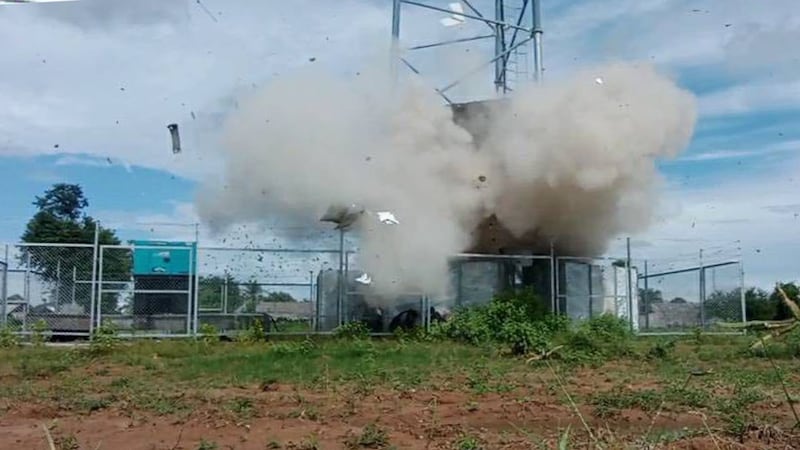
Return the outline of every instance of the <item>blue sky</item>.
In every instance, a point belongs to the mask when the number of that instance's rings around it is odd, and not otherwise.
[[[130,237],[152,234],[175,234],[151,224],[197,222],[193,203],[198,183],[216,180],[224,163],[213,143],[225,118],[248,93],[275,78],[311,64],[342,75],[354,74],[362,64],[382,58],[388,39],[390,0],[204,1],[217,18],[213,20],[191,0],[86,0],[75,3],[0,7],[0,38],[8,44],[0,55],[0,163],[1,241],[15,241],[32,211],[31,200],[54,182],[80,182],[91,202],[90,213]],[[612,61],[648,61],[696,95],[700,114],[691,146],[674,160],[658,162],[664,179],[662,211],[651,229],[635,238],[637,256],[666,261],[707,248],[725,248],[724,254],[743,252],[749,282],[765,286],[777,279],[800,278],[800,198],[800,64],[800,27],[800,8],[795,0],[748,1],[742,0],[543,0],[546,78],[557,79],[582,67]],[[438,15],[408,11],[402,23],[404,44],[439,36]],[[416,61],[432,87],[453,76],[464,57],[443,59],[424,55]],[[481,74],[455,94],[466,98],[485,96],[492,82]],[[166,123],[180,123],[185,151],[172,156]],[[476,43],[471,54],[478,56],[487,49]],[[473,3],[486,10],[485,0]]]

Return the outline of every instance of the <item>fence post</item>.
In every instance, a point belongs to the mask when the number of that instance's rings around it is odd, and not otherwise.
[[[633,298],[632,296],[633,290],[631,272],[631,252],[630,237],[626,237],[626,264],[627,286],[628,308],[630,330],[634,332],[633,302]]]
[[[588,304],[589,308],[588,313],[589,318],[593,318],[593,305],[594,301],[593,296],[594,296],[593,285],[592,280],[593,282],[592,271],[593,273],[592,262],[590,262],[587,266],[588,286],[587,284],[588,290]]]
[[[556,281],[555,267],[556,263],[555,258],[554,244],[552,240],[550,242],[550,277],[551,281],[550,285],[551,299],[551,313],[556,313],[556,306],[557,298],[556,287],[557,279]]]
[[[644,293],[643,298],[645,317],[645,329],[649,330],[649,320],[650,310],[649,297],[648,274],[648,264],[647,260],[644,260]]]
[[[699,251],[699,291],[700,313],[700,327],[705,329],[705,272],[703,264],[703,251],[701,248]]]
[[[195,223],[195,244],[194,248],[195,252],[193,264],[194,266],[193,278],[194,282],[193,296],[194,314],[194,320],[193,329],[194,335],[198,335],[199,319],[199,257],[200,253],[199,240],[199,224]]]
[[[309,318],[309,332],[317,331],[318,317],[319,314],[318,309],[318,302],[314,302],[313,298],[314,296],[314,274],[313,270],[309,270],[309,294],[308,301],[314,308]]]
[[[30,252],[30,248],[26,246],[26,257],[24,277],[24,284],[23,289],[25,300],[22,331],[27,331],[28,316],[30,309],[30,265],[31,259]]]
[[[744,274],[743,261],[739,261],[739,271],[740,297],[742,318],[742,322],[744,325],[747,321],[746,312],[746,298],[744,278]]]
[[[337,326],[343,325],[344,310],[343,312],[344,292],[344,286],[345,280],[343,280],[344,276],[344,229],[340,224],[339,233],[339,263],[338,272],[337,295]]]
[[[97,286],[99,263],[98,264],[99,240],[99,221],[95,223],[95,227],[93,243],[92,268],[91,282],[89,324],[89,331],[90,339],[92,339],[94,333],[95,317],[95,307],[97,299],[96,297],[98,285]]]
[[[103,261],[104,253],[102,248],[100,248],[99,252],[98,267],[99,265],[98,276],[98,284],[97,295],[95,301],[96,305],[96,318],[98,327],[102,325],[102,304],[103,282]]]
[[[344,251],[344,243],[342,240],[340,250],[343,251],[344,257],[344,270],[342,280],[342,298],[341,307],[343,310],[343,316],[347,322],[351,319],[346,316],[349,312],[349,298],[350,294],[349,289],[349,255],[349,251]]]
[[[192,278],[190,273],[186,288],[187,288],[187,301],[186,324],[186,335],[189,336],[193,334],[193,330],[192,323],[193,314],[192,307],[194,298],[193,295],[193,283]],[[189,250],[189,256],[190,260],[189,269],[191,272],[194,268],[194,264],[193,261],[196,256],[195,253],[194,248],[190,247]]]
[[[7,307],[7,293],[8,275],[9,253],[9,249],[7,243],[4,247],[4,259],[2,279],[2,290],[0,294],[2,297],[2,323],[3,327],[7,326],[7,316],[8,312]]]

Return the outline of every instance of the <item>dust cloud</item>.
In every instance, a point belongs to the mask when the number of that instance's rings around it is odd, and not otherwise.
[[[201,217],[219,228],[234,223],[273,219],[277,214],[307,224],[317,223],[331,205],[356,205],[365,211],[351,232],[359,236],[359,266],[370,273],[375,290],[387,296],[422,290],[434,296],[446,293],[449,256],[475,248],[489,216],[508,232],[503,245],[512,249],[526,239],[555,244],[560,251],[578,254],[601,254],[611,238],[647,227],[657,203],[659,180],[655,160],[674,156],[686,146],[692,134],[696,117],[694,97],[648,66],[619,64],[582,71],[568,79],[524,88],[493,109],[476,127],[486,131],[479,141],[454,121],[453,113],[430,88],[410,78],[394,86],[385,75],[375,74],[346,79],[304,72],[274,81],[244,102],[225,124],[222,144],[227,163],[223,180],[207,183],[196,200]],[[400,222],[397,226],[381,224],[372,212],[391,210]]]

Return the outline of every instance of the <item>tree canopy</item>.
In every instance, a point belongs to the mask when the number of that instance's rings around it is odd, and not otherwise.
[[[93,244],[96,227],[98,231],[98,241],[100,245],[119,245],[120,241],[114,231],[99,226],[95,219],[85,213],[84,209],[90,205],[80,186],[75,184],[57,183],[40,196],[36,196],[33,205],[37,207],[37,211],[27,224],[21,240],[26,243],[87,244]],[[26,246],[21,248],[20,263],[27,264],[45,281],[54,282],[60,287],[67,287],[67,289],[58,289],[56,295],[56,303],[65,303],[68,299],[63,293],[71,292],[73,276],[80,281],[91,280],[93,264],[93,252],[92,248]],[[125,279],[129,277],[131,269],[130,253],[125,252],[110,252],[104,257],[103,270]],[[112,312],[116,310],[116,295],[103,295],[101,303],[104,312]],[[88,294],[76,296],[75,301],[88,312],[90,298]]]
[[[751,287],[745,291],[745,310],[747,321],[783,320],[792,317],[779,295],[776,288],[771,294],[759,288]],[[740,289],[736,288],[728,291],[716,291],[710,294],[706,300],[706,309],[709,315],[727,321],[741,321],[741,298]],[[779,283],[790,298],[796,298],[799,286],[795,283]]]

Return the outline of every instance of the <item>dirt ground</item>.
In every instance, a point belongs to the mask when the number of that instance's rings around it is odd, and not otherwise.
[[[800,430],[788,399],[798,399],[795,387],[800,385],[800,361],[791,352],[777,361],[755,358],[740,350],[749,340],[726,340],[685,340],[675,344],[671,354],[657,358],[647,357],[661,342],[637,341],[625,357],[595,359],[582,365],[561,361],[533,362],[496,353],[493,349],[442,342],[336,340],[262,343],[138,342],[102,350],[19,347],[0,350],[0,450],[126,450],[405,449],[461,450],[581,448],[626,449],[800,449]]]
[[[448,391],[377,391],[368,393],[301,390],[289,385],[255,385],[249,388],[217,390],[204,393],[202,402],[185,414],[159,416],[152,413],[116,406],[86,413],[62,411],[44,403],[10,403],[0,419],[0,449],[49,449],[44,427],[48,428],[58,450],[97,449],[163,450],[258,449],[341,449],[364,448],[429,449],[509,449],[556,448],[559,435],[569,426],[573,437],[569,448],[590,448],[599,443],[605,448],[669,448],[690,449],[723,448],[752,449],[800,448],[800,438],[781,430],[792,428],[790,417],[780,417],[785,426],[748,430],[741,442],[714,432],[715,420],[692,412],[650,414],[637,410],[629,410],[602,420],[593,416],[591,409],[582,407],[581,416],[575,413],[568,401],[560,401],[544,389],[482,394]],[[647,443],[641,437],[650,429],[665,436],[660,443]],[[242,403],[235,413],[225,406],[237,399]],[[592,381],[584,378],[581,390],[592,389]],[[592,432],[591,437],[580,420],[585,417]],[[769,410],[769,405],[758,405]]]

